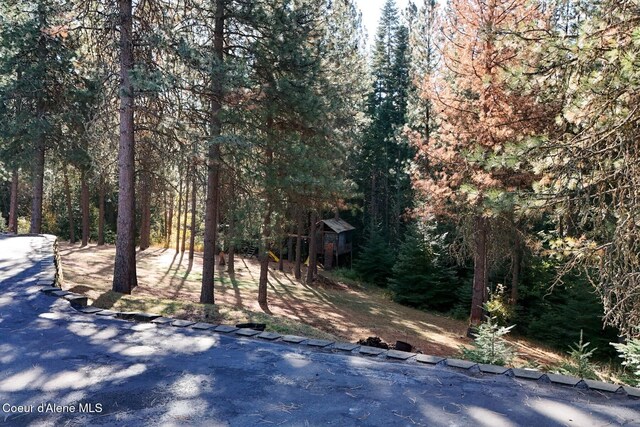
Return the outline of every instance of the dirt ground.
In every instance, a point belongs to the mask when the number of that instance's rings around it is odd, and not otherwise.
[[[407,342],[427,354],[446,356],[458,355],[460,345],[468,345],[471,341],[465,337],[467,323],[443,316],[417,310],[394,303],[383,289],[355,284],[328,286],[315,284],[311,286],[298,281],[293,277],[292,266],[285,262],[285,272],[278,272],[273,262],[270,268],[268,295],[269,301],[268,316],[287,322],[305,324],[343,340],[353,342],[371,336],[378,336],[390,344],[398,340]],[[139,286],[135,288],[131,297],[111,293],[115,247],[108,245],[100,247],[93,245],[83,247],[62,243],[60,247],[64,276],[64,288],[89,295],[96,305],[106,308],[137,308],[135,302],[144,300],[143,309],[161,314],[172,314],[166,307],[177,301],[196,304],[199,298],[202,263],[201,254],[197,254],[190,269],[186,254],[176,254],[174,249],[152,248],[137,253]],[[209,319],[228,323],[257,319],[251,314],[265,316],[257,301],[257,285],[259,274],[259,265],[256,259],[236,257],[236,274],[232,277],[221,267],[216,266],[215,292],[217,319]],[[519,355],[515,365],[524,365],[529,362],[545,365],[556,364],[564,358],[560,355],[524,340],[513,340]]]

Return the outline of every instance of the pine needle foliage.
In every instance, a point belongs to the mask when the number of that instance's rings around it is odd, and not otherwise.
[[[512,329],[515,325],[505,327],[498,324],[495,317],[487,316],[487,320],[478,327],[474,340],[474,347],[472,350],[461,346],[462,356],[465,359],[480,363],[499,365],[508,365],[514,357],[515,353],[512,347],[504,338]]]
[[[640,383],[640,338],[638,338],[629,340],[626,344],[622,343],[611,343],[611,345],[615,347],[619,354],[619,357],[623,359],[622,365],[628,368],[636,384]]]

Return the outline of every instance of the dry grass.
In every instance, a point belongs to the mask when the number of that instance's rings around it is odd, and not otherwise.
[[[269,310],[265,313],[257,303],[257,285],[259,266],[255,259],[237,258],[236,273],[233,277],[216,267],[215,307],[198,304],[202,266],[202,257],[198,253],[190,269],[187,259],[171,249],[153,248],[137,253],[139,285],[131,296],[114,293],[110,290],[115,250],[113,246],[98,247],[91,245],[85,248],[62,243],[60,247],[64,271],[64,288],[88,295],[97,306],[122,310],[141,310],[180,318],[229,323],[252,321],[267,323],[270,330],[322,338],[334,337],[351,342],[370,336],[378,336],[390,343],[400,340],[408,342],[425,353],[447,357],[458,354],[460,345],[469,345],[470,340],[465,337],[467,323],[440,315],[417,310],[394,303],[382,289],[351,283],[343,283],[339,286],[309,285],[296,281],[291,272],[291,266],[285,263],[285,272],[276,271],[275,264],[270,265],[269,288]],[[517,363],[521,365],[531,361],[541,365],[555,364],[564,359],[561,355],[522,339],[512,340],[521,356]]]

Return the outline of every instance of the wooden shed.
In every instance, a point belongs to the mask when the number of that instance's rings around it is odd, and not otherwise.
[[[354,227],[345,221],[339,218],[333,218],[319,221],[317,225],[318,227],[317,250],[318,255],[322,256],[324,268],[328,270],[335,266],[339,265],[341,260],[346,261],[347,258],[351,262],[353,243],[353,233]]]

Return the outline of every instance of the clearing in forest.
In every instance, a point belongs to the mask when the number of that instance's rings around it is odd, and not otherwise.
[[[265,313],[257,302],[259,267],[257,259],[236,258],[236,273],[231,277],[223,267],[216,266],[215,306],[205,306],[198,304],[201,283],[202,255],[197,253],[189,271],[187,254],[176,254],[174,249],[152,248],[137,252],[138,286],[130,296],[111,292],[115,246],[90,246],[83,247],[62,243],[60,247],[64,278],[63,289],[87,295],[97,307],[126,311],[143,311],[178,318],[229,324],[248,321],[267,323],[267,330],[323,338],[334,338],[350,342],[376,335],[391,344],[398,340],[409,342],[424,353],[441,356],[458,355],[460,346],[471,342],[465,335],[468,323],[444,316],[418,310],[395,303],[383,289],[359,283],[342,281],[337,285],[307,284],[297,281],[292,275],[292,266],[285,262],[284,272],[277,271],[275,262],[269,268],[269,313]],[[520,355],[515,364],[524,365],[528,360],[540,364],[556,364],[564,358],[560,355],[522,339],[512,339]]]

